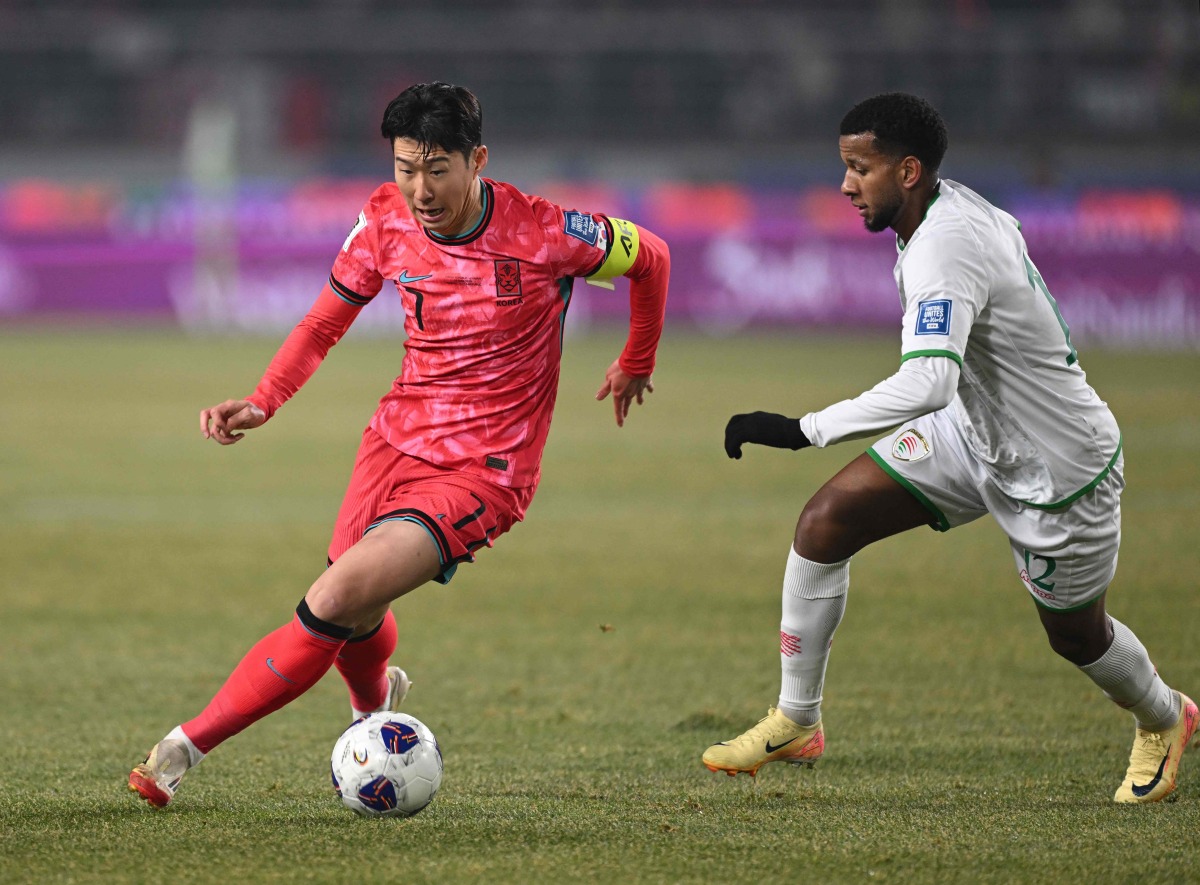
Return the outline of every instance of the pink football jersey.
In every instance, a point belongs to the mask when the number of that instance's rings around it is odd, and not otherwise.
[[[536,485],[558,386],[564,316],[571,298],[573,277],[590,275],[604,261],[610,228],[605,217],[565,210],[541,198],[524,194],[509,184],[482,179],[484,210],[477,227],[457,238],[444,238],[428,232],[413,219],[395,183],[383,184],[370,198],[335,262],[329,286],[346,303],[366,306],[389,281],[405,306],[407,339],[401,372],[381,402],[370,425],[395,448],[426,460],[472,473],[509,487]]]

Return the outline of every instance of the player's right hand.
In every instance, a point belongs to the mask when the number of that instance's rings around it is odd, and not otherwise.
[[[213,440],[222,445],[230,445],[244,438],[244,433],[236,432],[256,428],[266,422],[266,415],[262,410],[247,400],[228,400],[217,405],[200,411],[200,428],[204,438]]]
[[[629,376],[621,369],[619,359],[607,369],[604,383],[594,396],[597,401],[602,401],[612,393],[615,418],[618,427],[623,427],[633,401],[642,406],[646,395],[654,392],[654,386],[650,376]]]

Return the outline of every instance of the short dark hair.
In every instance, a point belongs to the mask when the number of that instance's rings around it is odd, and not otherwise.
[[[948,136],[944,120],[935,108],[925,100],[910,94],[894,92],[874,96],[858,103],[846,114],[841,123],[840,136],[873,133],[876,149],[896,159],[914,155],[930,173],[937,173],[948,147]]]
[[[438,81],[411,85],[389,103],[385,111],[381,127],[381,134],[391,142],[398,138],[408,138],[417,142],[424,153],[439,148],[451,153],[460,151],[469,161],[472,150],[482,144],[482,111],[478,98],[467,89]]]

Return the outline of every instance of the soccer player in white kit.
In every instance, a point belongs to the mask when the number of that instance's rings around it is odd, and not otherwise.
[[[730,458],[740,458],[745,442],[792,449],[827,445],[895,429],[827,482],[802,509],[784,574],[781,631],[781,694],[764,719],[737,738],[711,746],[702,757],[709,770],[754,775],[765,762],[813,765],[825,749],[820,707],[830,640],[844,613],[852,555],[874,541],[926,524],[943,532],[990,513],[1009,538],[1018,572],[1033,599],[1053,650],[1080,668],[1111,700],[1134,715],[1136,731],[1128,771],[1113,801],[1140,804],[1164,799],[1175,787],[1181,755],[1200,718],[1195,702],[1164,684],[1135,633],[1105,611],[1105,592],[1115,572],[1119,543],[1123,459],[1120,430],[1111,412],[1086,381],[1063,318],[1027,251],[1017,220],[959,183],[937,177],[948,142],[944,123],[935,108],[916,96],[892,92],[859,102],[841,122],[839,148],[846,170],[841,188],[872,232],[895,231],[898,254],[894,274],[904,312],[901,369],[867,392],[797,419],[767,412],[733,415],[726,428],[725,447]]]

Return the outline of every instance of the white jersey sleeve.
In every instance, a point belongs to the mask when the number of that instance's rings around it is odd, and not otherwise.
[[[959,377],[959,361],[939,355],[918,357],[904,361],[899,371],[857,397],[840,402],[818,412],[810,413],[800,419],[801,430],[814,446],[823,447],[840,442],[874,435],[919,416],[946,407],[954,397]]]
[[[951,358],[961,367],[973,326],[980,312],[987,306],[990,286],[988,270],[981,245],[968,228],[948,230],[943,237],[929,239],[904,257],[903,275],[896,275],[902,303],[905,307],[902,340],[902,361],[917,357],[940,356]]]

